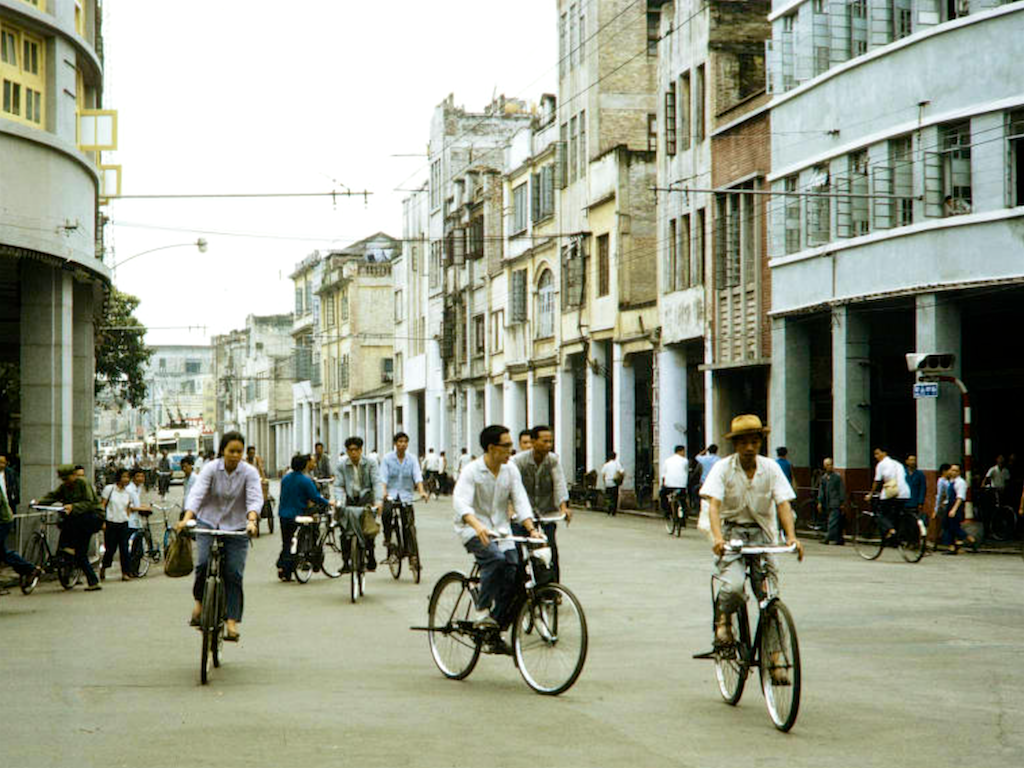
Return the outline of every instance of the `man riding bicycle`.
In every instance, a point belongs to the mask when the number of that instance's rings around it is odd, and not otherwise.
[[[418,463],[415,458],[407,453],[409,438],[405,432],[398,432],[394,437],[394,450],[385,455],[380,468],[380,477],[385,489],[384,496],[389,499],[398,501],[406,506],[408,518],[405,522],[407,528],[414,520],[412,505],[414,490],[422,498],[426,498],[421,471]],[[383,519],[385,541],[389,539],[391,527],[395,522],[389,514]]]
[[[799,558],[803,559],[803,548],[795,533],[794,520],[790,502],[795,496],[792,486],[776,462],[760,455],[763,439],[769,430],[756,415],[746,414],[733,418],[727,438],[732,440],[735,453],[718,461],[710,470],[699,494],[709,501],[709,521],[716,563],[716,574],[721,583],[715,607],[715,645],[729,645],[735,642],[732,632],[731,614],[737,610],[744,600],[745,563],[741,554],[726,552],[726,542],[739,539],[748,545],[773,545],[778,539],[777,519],[781,521],[788,545],[795,545]],[[777,584],[777,571],[773,557],[768,557],[769,578]]]
[[[518,560],[517,550],[513,542],[492,539],[489,532],[505,535],[510,534],[509,503],[513,506],[516,520],[522,523],[530,535],[540,537],[539,528],[535,527],[529,500],[516,464],[508,462],[513,444],[508,428],[491,424],[480,433],[480,444],[484,452],[483,456],[470,462],[460,473],[453,494],[455,532],[480,567],[480,587],[476,599],[474,624],[479,627],[498,627],[513,597]]]
[[[367,457],[363,457],[363,438],[352,436],[344,442],[346,454],[337,464],[333,486],[335,499],[339,507],[339,520],[346,535],[354,535],[363,543],[367,552],[366,571],[375,571],[377,565],[374,552],[375,536],[364,536],[360,521],[347,512],[347,508],[364,507],[369,504],[373,504],[376,514],[380,514],[383,504],[383,489],[376,462]],[[349,558],[348,549],[344,548],[345,561],[344,568],[347,573],[352,565]]]
[[[565,515],[567,523],[571,520],[572,514],[568,504],[569,496],[566,481],[557,455],[552,452],[553,438],[551,428],[545,425],[538,425],[529,431],[530,448],[519,453],[512,459],[518,470],[535,514],[539,516],[547,516],[560,513]],[[547,537],[552,553],[551,567],[554,581],[560,581],[559,561],[556,540],[556,522],[542,523],[543,531]],[[513,526],[514,532],[519,533],[518,526]]]

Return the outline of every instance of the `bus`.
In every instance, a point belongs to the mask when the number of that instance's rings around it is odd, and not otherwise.
[[[181,466],[181,460],[190,450],[193,457],[197,456],[201,447],[201,429],[193,427],[170,427],[157,430],[156,437],[157,452],[167,449],[172,469],[172,480],[181,480],[184,476]]]

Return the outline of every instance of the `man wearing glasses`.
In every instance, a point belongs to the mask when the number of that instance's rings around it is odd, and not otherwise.
[[[518,554],[513,542],[489,537],[489,531],[504,535],[510,534],[509,505],[511,501],[516,521],[526,528],[529,535],[540,537],[539,528],[535,527],[530,503],[517,467],[509,461],[513,443],[508,429],[500,425],[490,425],[481,432],[480,443],[483,453],[482,457],[469,463],[460,474],[453,495],[455,515],[455,531],[468,551],[474,556],[480,568],[480,587],[476,599],[474,625],[480,627],[498,627],[514,593]]]

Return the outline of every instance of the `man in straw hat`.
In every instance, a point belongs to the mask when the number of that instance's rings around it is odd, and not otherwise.
[[[716,604],[715,641],[718,645],[734,643],[731,618],[742,602],[745,573],[742,555],[725,553],[726,541],[739,539],[750,545],[775,544],[778,538],[778,520],[782,523],[788,545],[795,544],[799,558],[803,558],[803,547],[796,537],[790,501],[796,497],[793,488],[776,462],[760,455],[763,439],[769,430],[756,415],[744,414],[732,419],[730,432],[724,437],[732,440],[734,453],[717,462],[711,469],[699,493],[709,501],[709,522],[720,586]],[[773,559],[769,557],[769,578],[777,582],[777,573]]]

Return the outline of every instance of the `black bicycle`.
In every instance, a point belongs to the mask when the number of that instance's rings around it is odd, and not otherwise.
[[[801,690],[801,663],[795,623],[790,612],[775,592],[774,580],[769,575],[767,555],[796,552],[796,546],[746,546],[742,540],[736,539],[727,543],[726,552],[740,554],[745,560],[746,576],[758,606],[758,619],[755,631],[751,638],[746,599],[731,616],[733,643],[724,644],[716,643],[712,651],[693,655],[698,659],[714,660],[716,678],[721,696],[730,705],[738,704],[742,695],[748,673],[753,666],[759,668],[762,689],[769,714],[776,728],[785,732],[791,729],[797,719]],[[713,617],[721,582],[720,577],[712,575],[711,586]]]
[[[479,567],[475,565],[468,576],[458,571],[451,571],[443,575],[434,586],[428,608],[428,626],[410,628],[426,632],[433,661],[446,678],[463,680],[473,671],[481,654],[511,655],[525,682],[539,694],[558,695],[569,689],[577,680],[585,663],[588,646],[587,624],[581,604],[570,590],[558,583],[538,584],[538,574],[544,570],[534,560],[551,556],[545,540],[518,536],[501,536],[489,533],[492,537],[515,543],[520,556],[515,596],[499,627],[474,627],[474,595],[480,584]],[[504,641],[500,633],[511,626],[511,649]]]
[[[982,489],[979,508],[985,538],[998,542],[1007,541],[1014,539],[1016,529],[1017,517],[1015,510],[1003,502],[1003,494],[1000,489],[989,486]]]
[[[49,527],[59,525],[66,512],[62,505],[46,505],[30,504],[30,508],[40,513],[40,527],[30,536],[24,551],[24,559],[38,568],[31,573],[20,576],[19,585],[22,592],[28,596],[38,584],[42,574],[55,573],[62,587],[66,590],[72,589],[80,579],[80,570],[74,561],[74,555],[59,548],[55,550],[50,547],[47,531]]]
[[[151,565],[160,561],[161,557],[161,549],[157,547],[152,534],[150,523],[152,512],[143,510],[138,512],[143,522],[143,527],[131,530],[129,541],[129,566],[133,576],[141,578],[147,574]]]
[[[415,523],[414,507],[411,503],[407,504],[398,499],[385,499],[382,516],[388,565],[393,578],[397,580],[401,575],[403,559],[407,559],[415,582],[420,584],[421,574],[421,567]]]
[[[689,513],[689,495],[686,489],[676,489],[668,496],[668,510],[664,512],[664,521],[667,534],[679,537],[686,524],[686,518]]]
[[[179,519],[180,519],[182,508],[180,504],[176,504],[168,505],[151,504],[152,508],[162,513],[165,528],[162,540],[162,554],[165,559],[169,548],[177,536],[173,523],[169,519],[167,513],[176,508],[179,510]]]
[[[321,572],[327,577],[333,579],[343,574],[344,554],[337,532],[338,526],[328,511],[322,510],[313,514],[296,517],[295,521],[297,525],[291,544],[291,553],[294,558],[293,572],[297,581],[304,584],[308,582],[313,572]]]
[[[367,553],[362,537],[356,533],[356,527],[361,526],[362,516],[366,514],[373,515],[373,505],[363,506],[337,506],[337,513],[339,518],[338,525],[340,532],[340,547],[342,552],[347,554],[347,559],[350,569],[350,598],[352,603],[356,603],[359,597],[365,595],[365,580]]]
[[[858,555],[867,560],[876,560],[886,545],[898,548],[902,557],[909,563],[916,563],[922,559],[927,545],[926,529],[924,524],[914,512],[899,508],[895,511],[896,519],[889,522],[895,527],[895,535],[886,536],[881,515],[881,501],[879,493],[872,493],[868,508],[861,507],[856,513],[854,524],[854,545]]]
[[[209,674],[209,661],[215,667],[221,666],[221,657],[226,621],[226,590],[222,573],[225,566],[225,550],[222,539],[229,536],[244,537],[248,535],[245,531],[228,531],[200,528],[196,527],[195,521],[189,520],[187,526],[192,535],[203,534],[213,536],[203,591],[202,606],[200,614],[200,628],[202,636],[200,667],[201,684],[207,684]]]

